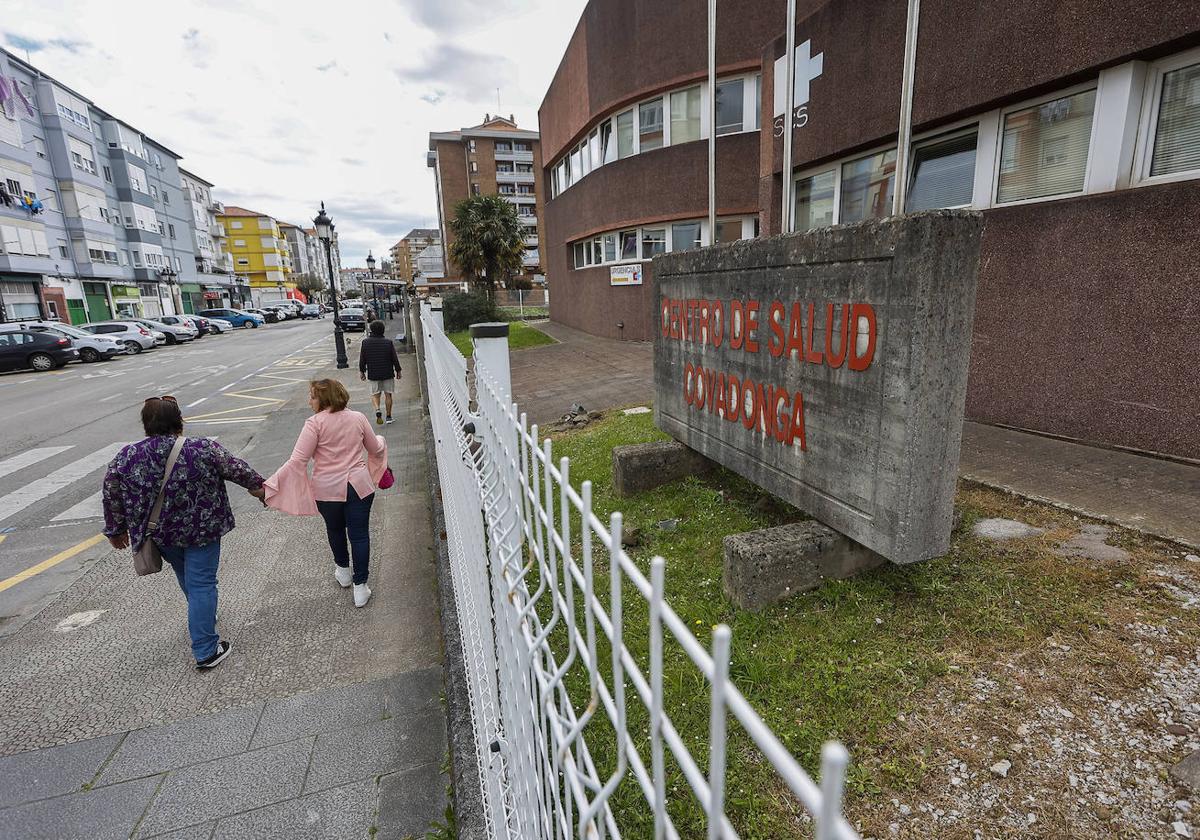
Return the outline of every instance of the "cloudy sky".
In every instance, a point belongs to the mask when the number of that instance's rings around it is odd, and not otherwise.
[[[478,124],[486,113],[514,114],[521,127],[537,128],[537,109],[583,7],[584,0],[306,0],[279,3],[251,0],[122,0],[116,3],[51,0],[5,0],[0,36],[5,47],[125,121],[184,156],[183,166],[215,184],[218,198],[307,227],[323,199],[338,228],[344,265],[361,265],[369,248],[378,257],[413,227],[436,226],[436,200],[431,171],[424,165],[428,133]]]

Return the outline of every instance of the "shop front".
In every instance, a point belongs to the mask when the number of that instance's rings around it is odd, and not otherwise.
[[[183,309],[185,314],[193,314],[202,309],[206,308],[207,304],[204,294],[204,290],[199,284],[191,283],[180,283],[179,288]]]
[[[80,323],[93,322],[111,319],[114,313],[110,307],[106,284],[102,282],[83,282],[85,309],[81,312],[75,309],[71,311],[73,323]],[[82,319],[78,321],[74,320],[82,314]]]
[[[110,289],[114,308],[118,318],[131,318],[146,317],[139,286],[111,284]]]
[[[0,321],[9,321],[45,317],[43,301],[40,295],[41,276],[9,274],[0,274]]]

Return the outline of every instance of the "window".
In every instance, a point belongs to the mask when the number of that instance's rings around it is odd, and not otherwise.
[[[15,199],[19,198],[22,194],[21,186],[19,181],[11,178],[6,178],[6,187],[9,194]]]
[[[46,159],[46,148],[44,140],[39,137],[32,137],[32,146],[38,158],[42,159]]]
[[[260,217],[257,221],[258,221],[258,228],[261,230],[267,230],[269,231],[273,229],[271,219],[267,218]]]
[[[663,105],[662,98],[639,104],[639,147],[641,151],[645,151],[662,147],[663,143]]]
[[[917,146],[913,154],[911,185],[908,193],[906,211],[911,212],[932,209],[968,206],[972,203],[977,141],[977,133],[973,131],[967,134]]]
[[[274,250],[276,246],[275,241],[273,237],[260,237],[260,246],[265,249],[270,250]]]
[[[237,230],[241,230],[243,227],[243,223],[240,221],[234,220],[229,222],[230,229]]]
[[[1200,169],[1200,62],[1163,74],[1158,108],[1153,150],[1149,173],[1151,177]]]
[[[244,239],[234,239],[234,247],[244,247],[246,243]]]
[[[473,138],[468,141],[469,152],[472,154],[476,152],[476,142]]]
[[[237,258],[237,265],[242,266],[248,266],[250,261],[246,258]]]
[[[742,239],[742,219],[735,219],[733,220],[718,220],[717,225],[717,233],[715,241],[718,243],[731,243]]]
[[[517,141],[513,145],[515,152],[532,153],[532,147],[530,143]]]
[[[105,221],[111,221],[109,214],[109,209],[106,207],[100,207],[99,212],[101,219]]]
[[[57,242],[58,257],[61,259],[67,259],[69,256],[68,246],[66,240],[58,239]]]
[[[165,186],[162,190],[162,198],[164,203],[170,205],[169,196],[169,192]]]
[[[606,234],[603,238],[603,262],[615,262],[617,258],[617,234]]]
[[[478,163],[475,161],[469,161],[469,171],[472,173],[478,173]],[[496,171],[511,171],[509,170],[498,170]]]
[[[701,225],[698,221],[672,224],[672,251],[683,251],[702,247],[701,230]]]
[[[533,173],[533,165],[530,163],[516,163],[516,172],[521,173]]]
[[[618,115],[615,119],[617,140],[617,158],[623,158],[631,156],[634,152],[633,111],[631,110]]]
[[[586,266],[585,249],[584,243],[575,243],[573,246],[573,263],[575,270]]]
[[[666,228],[642,228],[642,259],[650,259],[653,255],[666,253]]]
[[[472,195],[477,196],[481,194],[480,187],[479,183],[471,183],[471,189]]]
[[[154,199],[158,199],[158,193],[157,189],[155,185],[151,184],[149,187],[149,193]]]
[[[510,162],[498,162],[496,165],[496,173],[509,173],[514,172],[514,165]],[[476,162],[472,161],[470,164],[472,173],[478,171]]]
[[[134,267],[143,267],[142,256],[140,251],[136,249],[132,249],[132,259]]]
[[[507,141],[497,141],[494,145],[494,151],[501,153],[511,153],[513,149],[512,144]],[[471,141],[470,147],[472,152],[475,151],[474,141]]]
[[[716,82],[716,135],[720,135],[739,132],[743,130],[745,84],[742,78]]]
[[[104,180],[109,183],[112,183],[112,173],[110,167],[106,165],[102,166]]]
[[[638,257],[638,235],[637,230],[626,230],[619,233],[620,251],[620,260],[624,261],[629,260],[636,260]]]
[[[997,201],[1004,202],[1080,192],[1084,188],[1096,94],[1093,89],[1007,114],[1004,119]]]
[[[833,224],[835,205],[834,201],[836,178],[836,170],[831,170],[800,179],[796,182],[795,205],[793,230],[804,231]]]
[[[175,228],[173,224],[168,224],[169,236],[172,240],[176,238]]]
[[[47,189],[42,199],[42,202],[45,209],[49,211],[56,211],[59,209],[58,194],[54,189]]]
[[[594,170],[603,164],[604,160],[601,154],[600,133],[598,128],[591,132],[587,141],[588,152],[588,156],[590,163],[590,169]]]
[[[839,223],[847,223],[888,216],[891,212],[896,156],[897,152],[893,149],[842,164],[841,193]]]
[[[701,88],[697,86],[685,90],[673,92],[670,96],[671,110],[671,145],[698,140],[701,136],[700,128]]]

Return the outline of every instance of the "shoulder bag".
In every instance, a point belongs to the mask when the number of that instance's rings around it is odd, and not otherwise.
[[[153,540],[154,531],[157,529],[164,499],[165,486],[185,441],[185,437],[181,434],[176,439],[167,459],[163,477],[154,503],[151,510],[142,542],[133,552],[134,566],[137,575],[141,576],[161,572],[163,560],[160,550]]]

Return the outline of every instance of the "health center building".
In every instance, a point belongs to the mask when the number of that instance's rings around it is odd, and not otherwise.
[[[982,210],[984,223],[967,403],[968,419],[1186,459],[1200,459],[1200,235],[1200,11],[1193,0],[1074,0],[1069,13],[1055,0],[1015,0],[1002,4],[923,0],[919,15],[906,212],[947,207]],[[791,220],[782,221],[785,0],[718,0],[716,114],[708,113],[707,20],[704,5],[676,0],[590,0],[583,13],[540,108],[545,239],[542,246],[554,320],[596,335],[649,341],[655,322],[650,260],[658,253],[882,217],[892,212],[907,8],[905,0],[798,1],[796,34]],[[708,231],[708,132],[716,131],[717,230]]]

